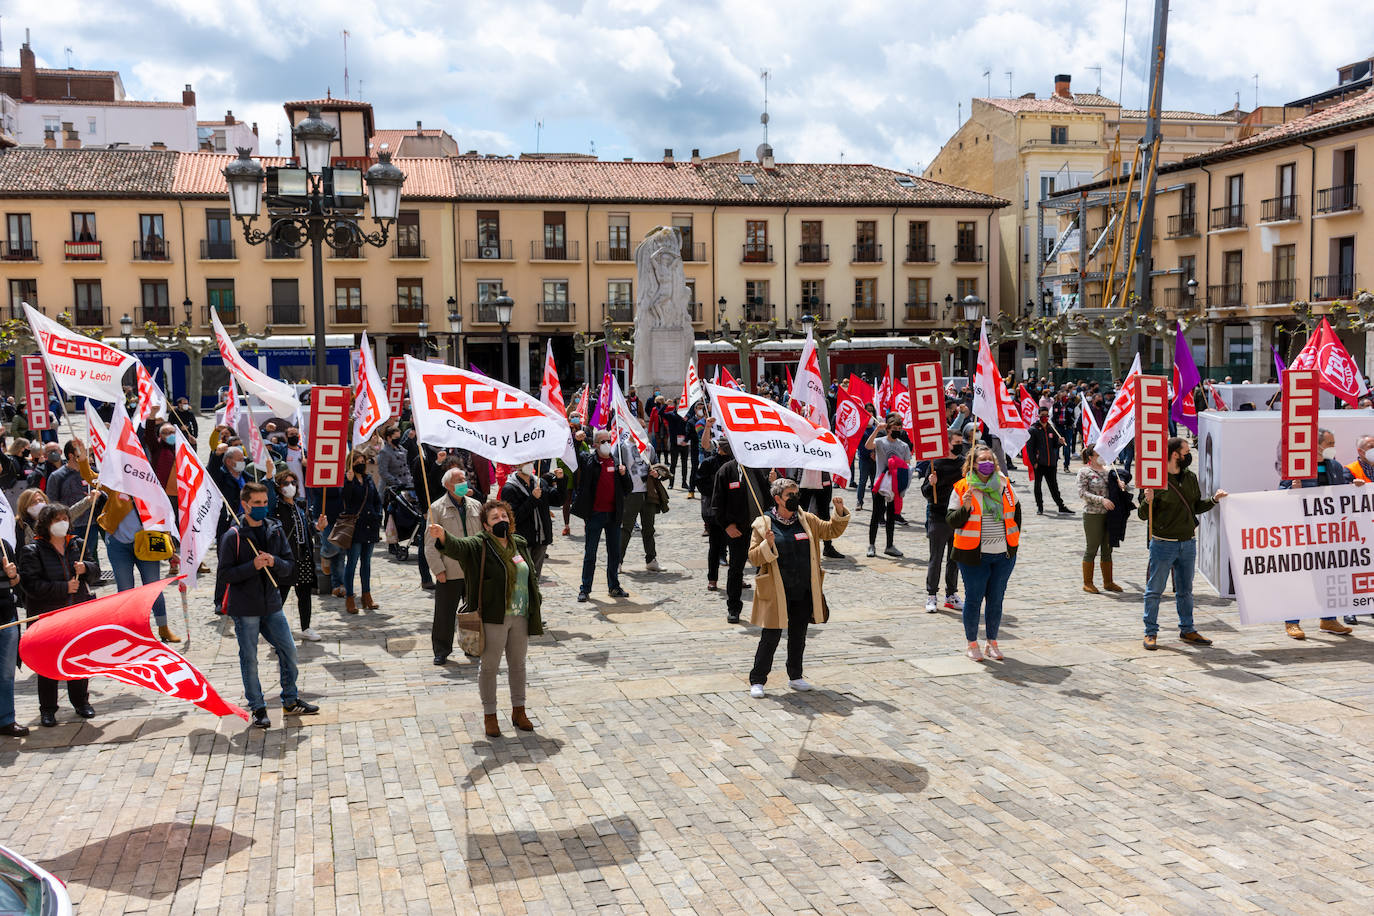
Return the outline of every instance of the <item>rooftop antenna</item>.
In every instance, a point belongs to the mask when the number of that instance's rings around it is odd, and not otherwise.
[[[349,33],[346,29],[342,31],[343,45],[345,90],[344,97],[349,99],[349,78],[347,48]]]
[[[537,120],[536,129],[536,154],[540,153],[540,145],[543,123],[542,117],[541,119]]]
[[[1097,77],[1097,86],[1094,94],[1100,95],[1102,90],[1101,84],[1103,68],[1097,64],[1086,68],[1087,70],[1096,71]]]
[[[763,126],[764,144],[768,144],[768,130],[769,116],[767,108],[768,106],[768,88],[771,77],[770,71],[765,68],[760,71],[760,76],[763,82],[764,90],[763,111],[760,117],[760,121]]]
[[[1012,80],[1013,74],[1013,70],[1007,70],[1005,74],[1008,80],[1008,96],[1009,98],[1013,96]]]
[[[991,72],[990,68],[985,68],[983,75],[987,81],[987,97],[991,98],[991,91],[990,78]]]
[[[1259,74],[1257,73],[1253,75],[1255,91],[1254,95],[1255,101],[1254,106],[1257,110],[1259,107]]]
[[[63,49],[66,56],[68,75],[66,79],[66,98],[72,98],[70,79],[70,72],[72,68],[72,56],[73,52],[72,47],[68,46]]]
[[[363,88],[364,84],[364,80],[360,77],[359,84],[359,98],[360,100],[364,98],[364,93]]]
[[[1235,109],[1239,110],[1239,99],[1240,93],[1237,89],[1235,92]]]
[[[597,158],[596,145],[594,140],[589,140],[589,148],[590,154],[593,158]]]

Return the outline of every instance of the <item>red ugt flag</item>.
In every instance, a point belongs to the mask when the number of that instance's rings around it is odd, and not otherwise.
[[[1291,368],[1317,370],[1320,388],[1346,401],[1352,408],[1356,407],[1363,388],[1362,377],[1353,359],[1324,316],[1316,331],[1294,361]]]
[[[247,712],[224,700],[201,672],[185,658],[153,637],[149,623],[150,607],[164,587],[176,581],[178,577],[144,585],[79,604],[31,623],[19,642],[19,652],[23,662],[40,675],[59,680],[74,680],[98,675],[188,701],[218,716],[236,715],[248,721]]]

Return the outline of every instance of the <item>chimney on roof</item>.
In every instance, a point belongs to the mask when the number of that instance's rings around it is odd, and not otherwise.
[[[422,124],[421,120],[417,119],[416,126],[416,136],[422,136],[423,134]]]
[[[196,96],[191,84],[185,84],[182,95],[182,106],[195,108],[196,104]]]
[[[44,129],[44,147],[47,149],[53,149],[57,148],[57,144],[55,136],[55,131],[51,129]]]
[[[236,123],[233,115],[232,110],[227,110],[225,115],[224,124],[227,126],[232,126]]]
[[[63,149],[81,149],[82,143],[79,133],[69,124],[64,124],[64,132]]]
[[[1054,96],[1072,101],[1073,97],[1070,87],[1071,81],[1071,75],[1067,74],[1057,74],[1054,79]]]
[[[32,102],[36,100],[37,93],[36,76],[36,59],[28,41],[28,31],[26,28],[26,39],[20,50],[20,90],[21,100],[25,102]]]
[[[255,137],[258,136],[258,126],[257,122],[252,122],[252,132]]]
[[[675,161],[672,148],[664,148],[663,163],[666,165],[673,165]]]
[[[702,160],[699,148],[693,148],[691,154],[691,160],[694,165],[700,165]]]
[[[166,143],[162,141],[153,141],[150,146],[150,149],[155,150],[161,150],[165,151],[167,148]]]

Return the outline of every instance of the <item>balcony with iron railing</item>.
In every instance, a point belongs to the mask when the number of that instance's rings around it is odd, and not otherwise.
[[[705,244],[703,241],[698,243],[686,243],[682,245],[681,252],[683,261],[690,263],[702,263],[706,261]]]
[[[200,260],[237,260],[236,240],[208,240],[202,239],[200,243]]]
[[[135,309],[134,321],[136,327],[141,327],[150,322],[164,328],[173,326],[172,308],[168,305],[162,306],[140,306]]]
[[[269,323],[274,326],[301,326],[305,325],[304,310],[300,304],[271,303],[269,307]]]
[[[97,240],[90,241],[64,241],[64,257],[66,261],[98,261],[103,260],[103,247],[101,242]]]
[[[799,249],[798,263],[828,263],[830,259],[829,250],[829,245],[825,243],[800,243]]]
[[[169,262],[171,258],[170,248],[165,239],[150,238],[145,240],[133,242],[133,261],[148,261]]]
[[[693,323],[700,323],[703,319],[703,303],[699,301],[688,302],[689,313]]]
[[[769,244],[745,242],[742,246],[742,263],[773,263],[773,246]]]
[[[39,260],[37,243],[30,239],[22,239],[17,241],[9,240],[0,243],[0,260],[11,261],[30,261],[35,262]]]
[[[1320,300],[1347,299],[1354,297],[1357,287],[1358,275],[1353,273],[1341,273],[1314,277],[1313,284],[1313,298]]]
[[[853,306],[853,321],[858,322],[877,322],[885,319],[885,303],[880,303],[865,301],[856,301]]]
[[[934,244],[907,244],[905,263],[934,263],[936,260]]]
[[[302,257],[301,253],[301,249],[285,245],[272,242],[268,242],[265,247],[265,257],[269,260],[298,260]]]
[[[324,250],[325,260],[365,260],[364,246],[357,244],[347,244],[338,247],[326,245]]]
[[[830,304],[826,302],[822,302],[817,300],[809,303],[802,303],[797,307],[801,316],[809,315],[813,317],[818,321],[828,321],[830,318]]]
[[[983,263],[984,259],[983,249],[983,245],[956,245],[954,263]]]
[[[1298,206],[1298,197],[1294,195],[1286,195],[1267,199],[1261,201],[1261,222],[1269,222],[1292,221],[1299,219]]]
[[[464,260],[473,261],[507,261],[514,260],[513,247],[513,242],[507,239],[489,240],[467,239],[464,243]]]
[[[217,307],[208,305],[202,306],[202,325],[206,327],[212,326],[211,316],[212,312],[218,315],[220,320],[227,328],[231,328],[240,322],[241,316],[236,304],[225,307],[221,306]]]
[[[495,304],[491,302],[477,302],[471,303],[472,315],[472,319],[475,323],[482,324],[499,324],[498,317],[498,313]]]
[[[627,242],[597,242],[596,255],[596,260],[603,262],[628,262],[633,260],[633,247]]]
[[[349,305],[336,303],[331,306],[331,322],[336,325],[365,325],[367,321],[367,314],[368,308],[366,304]]]
[[[1190,309],[1195,305],[1196,293],[1190,294],[1188,287],[1184,286],[1169,286],[1162,289],[1164,307],[1168,310]]]
[[[878,243],[861,243],[853,246],[852,251],[851,263],[883,263],[883,246]]]
[[[633,302],[625,300],[617,300],[603,303],[603,320],[609,320],[616,323],[629,323],[634,321],[634,307]]]
[[[909,322],[915,322],[934,321],[938,319],[939,309],[939,304],[934,302],[908,301],[905,305],[905,320]]]
[[[391,311],[393,323],[399,325],[418,324],[429,320],[427,304],[418,303],[394,303]]]
[[[743,307],[743,323],[766,323],[774,319],[775,309],[774,303],[752,302],[746,302]]]
[[[1197,216],[1196,212],[1184,212],[1167,217],[1167,238],[1175,239],[1198,236]]]
[[[551,244],[535,240],[530,243],[530,261],[580,261],[579,241],[567,241],[560,244]]]
[[[1329,214],[1354,211],[1359,209],[1357,192],[1359,186],[1355,184],[1344,184],[1318,190],[1316,196],[1316,212],[1322,214]]]
[[[1224,206],[1212,208],[1210,212],[1209,231],[1226,231],[1246,228],[1245,211],[1245,204],[1232,204]]]
[[[109,309],[101,306],[75,306],[70,313],[73,326],[85,328],[105,328],[110,326]]]
[[[1281,304],[1288,304],[1296,300],[1297,282],[1295,278],[1260,281],[1257,285],[1257,303],[1262,305]]]
[[[1241,282],[1216,285],[1208,285],[1207,290],[1207,304],[1210,309],[1221,308],[1236,308],[1244,305],[1244,284]]]
[[[396,240],[393,244],[392,259],[399,260],[424,260],[428,258],[425,242],[423,239],[407,241]]]
[[[542,301],[537,304],[537,315],[539,323],[546,324],[569,324],[576,321],[576,304],[564,301]]]

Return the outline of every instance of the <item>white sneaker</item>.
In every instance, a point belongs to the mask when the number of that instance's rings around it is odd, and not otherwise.
[[[949,609],[960,611],[964,609],[964,605],[958,594],[946,594],[944,606]]]
[[[750,689],[750,696],[756,699],[765,697],[764,685],[760,684],[753,684]]]
[[[813,689],[812,685],[803,679],[790,679],[788,683],[791,688],[797,691],[809,691]]]
[[[936,613],[938,610],[938,602],[936,596],[931,595],[926,598],[925,609],[927,613]]]
[[[308,641],[315,642],[321,641],[321,638],[319,634],[311,628],[306,628],[301,633],[302,638]]]
[[[653,560],[646,563],[646,570],[654,572],[661,571],[661,567],[657,560]]]

